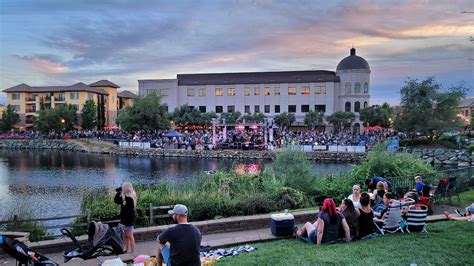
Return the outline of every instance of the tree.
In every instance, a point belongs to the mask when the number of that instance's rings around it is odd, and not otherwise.
[[[94,129],[97,125],[97,108],[95,102],[92,100],[87,100],[84,105],[82,111],[82,115],[81,113],[82,118],[81,127],[86,130],[90,130]]]
[[[355,118],[355,114],[351,112],[344,112],[340,111],[334,113],[326,118],[329,123],[333,124],[334,128],[335,128],[335,132],[340,132],[343,128],[346,125],[351,123]]]
[[[161,97],[155,93],[151,93],[146,96],[139,96],[135,98],[133,106],[128,107],[120,111],[116,120],[116,121],[125,131],[140,130],[153,130],[170,129],[170,123],[168,118],[166,105],[161,103]]]
[[[324,125],[324,113],[320,112],[317,112],[311,111],[305,114],[304,123],[310,130],[314,130],[316,127]]]
[[[3,131],[8,131],[12,129],[14,125],[21,121],[20,116],[14,107],[10,105],[8,105],[6,109],[2,112],[2,115],[0,119],[0,130]]]
[[[200,111],[194,108],[191,108],[186,104],[179,107],[175,108],[172,114],[171,113],[171,117],[176,125],[182,126],[191,125],[201,125],[202,121],[201,117],[202,115]]]
[[[33,120],[34,127],[42,132],[47,133],[51,131],[59,132],[63,132],[72,130],[77,123],[77,111],[75,106],[70,104],[65,104],[56,109],[44,108],[39,111],[38,116],[34,117]]]
[[[296,119],[294,114],[293,113],[289,113],[285,112],[274,117],[274,121],[278,126],[284,130],[291,126],[291,124],[295,122]]]
[[[212,119],[218,117],[216,113],[215,112],[212,112],[208,113],[203,113],[201,116],[201,121],[200,125],[206,126],[210,126],[212,123]]]
[[[405,84],[401,89],[401,111],[396,117],[394,122],[396,130],[411,134],[415,134],[419,132],[432,138],[444,132],[456,129],[462,125],[462,121],[457,117],[458,111],[458,107],[463,97],[465,97],[466,88],[462,85],[454,86],[447,88],[443,88],[441,84],[437,83],[433,77],[420,81],[408,78],[405,82]]]
[[[244,119],[246,123],[260,123],[264,122],[265,117],[266,118],[264,114],[258,112],[256,113],[251,114],[249,113],[245,114],[242,118],[243,121]]]
[[[226,124],[234,124],[239,121],[240,121],[241,116],[242,116],[240,112],[238,110],[237,112],[233,112],[229,113],[225,112],[220,115],[220,120],[225,119]]]
[[[374,105],[360,110],[360,120],[364,122],[369,126],[373,126],[377,125],[379,126],[386,127],[386,128],[390,126],[390,123],[389,118],[390,118],[388,109],[378,105]]]

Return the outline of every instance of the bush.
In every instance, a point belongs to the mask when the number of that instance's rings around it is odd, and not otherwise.
[[[285,150],[285,151],[278,153],[274,162],[273,163],[272,167],[276,177],[282,181],[286,186],[302,191],[308,194],[314,194],[315,189],[314,184],[316,180],[316,176],[314,172],[308,156],[305,152],[294,150]]]
[[[370,178],[374,176],[392,177],[412,175],[420,173],[429,173],[434,171],[432,167],[426,162],[413,156],[415,155],[404,153],[389,153],[386,148],[386,144],[377,144],[362,163],[354,166],[351,172],[356,181],[363,183],[366,178]]]
[[[400,140],[399,144],[401,147],[414,146],[428,145],[432,143],[431,142],[429,139],[402,139],[404,140]]]
[[[468,153],[471,154],[472,154],[472,153],[474,150],[474,143],[470,143],[468,146]]]

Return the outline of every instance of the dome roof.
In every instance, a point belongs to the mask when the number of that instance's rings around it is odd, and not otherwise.
[[[350,51],[350,55],[344,58],[337,66],[336,72],[337,71],[341,70],[356,69],[365,69],[370,70],[370,67],[368,63],[365,59],[361,57],[356,55],[356,49],[351,47]]]

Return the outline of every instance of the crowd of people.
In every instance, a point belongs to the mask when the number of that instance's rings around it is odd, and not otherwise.
[[[268,133],[267,138],[267,144],[273,148],[280,148],[289,145],[336,145],[365,146],[369,148],[378,142],[382,142],[390,138],[395,136],[399,139],[406,137],[403,134],[386,129],[382,130],[366,131],[358,133],[348,132],[333,133],[314,130],[280,130],[278,129],[265,131],[262,127],[239,129],[230,127],[225,131],[221,128],[216,129],[216,135],[213,140],[213,134],[211,129],[200,129],[196,130],[176,129],[178,136],[167,136],[168,131],[156,130],[158,131],[136,131],[130,132],[118,130],[82,131],[75,130],[68,133],[51,132],[46,135],[38,131],[28,131],[21,133],[13,133],[0,135],[0,139],[68,139],[93,138],[101,140],[141,142],[149,142],[151,147],[156,148],[194,148],[199,145],[207,146],[208,149],[210,144],[215,144],[214,148],[225,148],[244,149],[244,147],[257,148],[263,148],[265,141],[265,133]]]
[[[366,180],[367,192],[361,192],[361,185],[355,184],[352,189],[353,193],[343,200],[337,209],[333,198],[326,198],[318,214],[315,222],[308,222],[301,228],[295,231],[295,236],[307,242],[317,244],[338,242],[342,240],[347,241],[365,239],[380,236],[377,225],[383,226],[384,222],[388,219],[389,209],[398,196],[400,197],[398,206],[402,209],[402,218],[406,220],[411,209],[416,210],[426,210],[427,208],[422,201],[419,201],[420,184],[423,184],[421,176],[415,176],[416,187],[402,196],[392,192],[392,186],[390,181],[381,177],[375,177]],[[467,207],[465,212],[456,209],[456,214],[445,212],[446,217],[452,220],[474,222],[474,202],[471,206]],[[423,230],[423,227],[417,227],[417,230]]]

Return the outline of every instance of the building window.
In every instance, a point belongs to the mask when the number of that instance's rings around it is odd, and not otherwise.
[[[270,113],[270,105],[265,105],[264,108],[264,112],[266,113]]]
[[[160,95],[163,96],[169,96],[169,89],[161,89],[160,91]]]
[[[288,105],[288,112],[291,113],[296,113],[296,105]]]
[[[269,96],[270,94],[270,87],[265,87],[264,90],[264,94],[265,96]]]
[[[199,106],[199,111],[202,113],[206,113],[206,106]]]
[[[154,93],[156,93],[157,90],[153,89],[147,89],[147,95]]]
[[[75,100],[79,99],[79,93],[77,92],[71,92],[70,94],[70,98],[71,100]]]
[[[351,85],[348,81],[345,85],[345,94],[351,94]]]
[[[296,95],[296,87],[288,87],[288,95]]]
[[[364,102],[364,103],[363,107],[364,105],[364,109],[368,107],[368,102]]]
[[[227,112],[231,113],[235,112],[235,106],[231,105],[229,106],[227,106]]]
[[[280,105],[275,105],[274,107],[275,113],[280,113]]]
[[[223,106],[217,106],[215,107],[216,113],[222,113],[223,111]]]
[[[306,113],[309,112],[309,105],[301,105],[301,111],[302,113]]]
[[[57,97],[56,96],[55,100],[60,101],[64,101],[65,99],[64,93],[59,93]]]
[[[254,90],[254,95],[256,96],[260,95],[260,88],[259,87],[255,87]]]
[[[235,88],[228,88],[227,91],[227,96],[235,96]]]
[[[223,92],[222,88],[215,88],[215,96],[223,96]]]
[[[194,106],[188,106],[188,110],[191,112],[194,110]]]
[[[276,97],[277,96],[281,95],[280,94],[280,87],[275,87],[274,89]]]
[[[11,105],[14,110],[18,112],[20,111],[20,106],[18,105]]]
[[[80,105],[78,104],[73,104],[74,108],[75,106],[76,111],[79,111],[80,109]]]
[[[194,88],[188,88],[187,91],[187,95],[188,97],[192,97],[195,96],[195,92]]]
[[[201,97],[205,97],[206,95],[206,89],[204,88],[200,88],[199,91],[199,96]]]
[[[12,100],[20,100],[20,94],[18,93],[12,93]]]
[[[345,105],[345,112],[351,112],[351,103],[350,102],[346,102]]]
[[[311,94],[310,89],[308,86],[303,86],[301,92],[302,95],[309,95]]]
[[[367,81],[364,85],[364,93],[367,94],[368,94],[369,90],[368,84]]]
[[[357,83],[355,83],[354,89],[354,93],[357,94],[361,93],[361,85],[358,81]]]
[[[169,112],[169,106],[168,105],[164,105],[163,107],[165,112]]]
[[[250,88],[249,87],[245,87],[244,90],[244,96],[250,96]]]
[[[93,100],[94,98],[94,97],[93,93],[90,93],[89,91],[88,96],[88,100]]]
[[[325,113],[326,111],[326,105],[315,105],[315,111],[321,113]]]
[[[260,111],[260,106],[259,105],[255,105],[254,107],[254,111],[255,113],[259,113]]]
[[[315,94],[326,94],[326,87],[324,86],[315,86]]]
[[[360,102],[358,101],[356,101],[354,105],[354,110],[355,112],[359,112],[360,110]]]
[[[250,114],[250,106],[249,105],[245,105],[244,108],[244,112]]]

